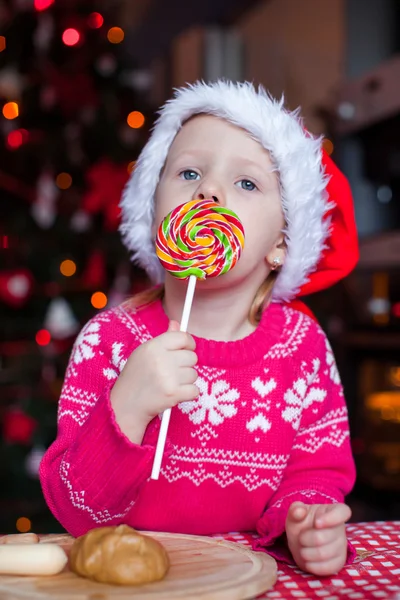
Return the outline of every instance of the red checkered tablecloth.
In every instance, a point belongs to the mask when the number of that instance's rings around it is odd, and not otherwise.
[[[278,563],[278,580],[273,589],[258,598],[293,600],[291,599],[316,600],[362,600],[381,599],[400,600],[400,521],[398,522],[377,522],[350,524],[347,529],[349,539],[357,550],[357,559],[351,566],[345,567],[335,576],[320,578],[307,574],[290,565]],[[215,537],[243,544],[248,546],[257,535],[249,533],[233,533]]]

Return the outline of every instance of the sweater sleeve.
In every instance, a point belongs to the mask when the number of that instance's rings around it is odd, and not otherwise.
[[[288,463],[280,485],[272,497],[257,524],[257,530],[261,537],[254,542],[254,550],[266,550],[278,559],[289,563],[293,560],[285,542],[285,522],[289,507],[294,501],[301,501],[307,504],[327,504],[344,502],[345,497],[352,489],[355,479],[355,468],[351,450],[347,411],[341,383],[332,350],[326,336],[316,324],[314,328],[315,338],[309,346],[313,350],[301,364],[301,373],[295,377],[292,387],[284,393],[284,399],[286,407],[282,416],[297,430]],[[349,543],[348,548],[348,562],[352,562],[355,552]]]
[[[71,535],[78,536],[95,527],[120,524],[132,508],[141,488],[150,475],[159,426],[152,422],[146,431],[142,445],[133,444],[121,431],[116,422],[110,402],[111,389],[128,356],[122,360],[124,342],[118,342],[118,328],[115,324],[115,316],[112,311],[107,311],[96,316],[83,328],[74,345],[67,369],[58,408],[58,427],[56,439],[46,452],[41,463],[39,474],[45,499],[54,516]]]

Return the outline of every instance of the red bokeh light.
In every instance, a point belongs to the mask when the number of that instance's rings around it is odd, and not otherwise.
[[[38,331],[35,338],[38,345],[43,346],[47,345],[51,342],[51,337],[50,332],[44,329]]]
[[[88,20],[88,24],[90,28],[95,29],[101,28],[104,22],[104,18],[103,17],[100,13],[96,12],[93,12],[89,15]]]
[[[392,309],[393,314],[396,318],[400,318],[400,302],[398,302],[393,304]]]
[[[62,40],[65,45],[69,46],[73,46],[77,44],[79,42],[80,38],[80,34],[76,29],[72,28],[68,28],[63,32],[62,36]]]
[[[18,148],[22,145],[24,141],[22,133],[20,130],[14,130],[9,133],[7,137],[7,145],[10,149],[14,150]]]
[[[50,7],[54,2],[54,0],[34,0],[34,6],[35,10],[39,11],[43,11]]]
[[[19,130],[14,130],[9,133],[7,137],[7,144],[8,148],[13,150],[18,148],[24,143],[28,141],[29,135],[28,131],[25,129],[17,129]]]

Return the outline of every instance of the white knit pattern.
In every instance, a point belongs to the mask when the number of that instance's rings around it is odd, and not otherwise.
[[[150,139],[144,148],[123,194],[121,203],[122,213],[121,231],[123,238],[135,261],[146,270],[150,278],[157,283],[163,280],[163,270],[156,256],[151,233],[154,215],[154,200],[156,188],[172,142],[185,121],[194,115],[204,113],[217,116],[248,131],[264,148],[268,150],[279,172],[283,208],[286,219],[287,257],[273,290],[273,300],[278,301],[291,299],[308,280],[308,275],[314,271],[324,249],[330,225],[324,216],[331,207],[326,194],[327,179],[324,174],[321,158],[321,140],[314,138],[304,130],[298,111],[290,112],[284,108],[283,99],[276,101],[260,86],[257,91],[251,83],[218,82],[209,84],[202,82],[177,90],[174,98],[163,107]]]
[[[67,462],[63,460],[60,466],[60,478],[68,490],[69,497],[72,505],[82,511],[88,513],[94,522],[98,525],[103,525],[107,523],[113,522],[117,519],[123,519],[131,510],[135,503],[134,501],[129,502],[125,509],[112,514],[110,512],[107,508],[100,510],[95,510],[85,502],[85,490],[78,490],[74,489],[70,479],[70,469],[71,465]]]
[[[289,457],[282,455],[259,453],[211,448],[198,449],[190,447],[177,447],[162,471],[162,474],[170,483],[182,479],[188,479],[197,486],[208,480],[212,480],[219,486],[224,488],[235,483],[240,483],[250,492],[264,485],[268,486],[272,491],[276,490],[280,482]]]
[[[298,460],[311,460],[319,452],[339,451],[348,440],[347,413],[346,407],[341,401],[332,407],[330,394],[337,394],[336,403],[341,395],[341,389],[332,352],[319,327],[308,317],[288,308],[282,308],[285,320],[282,336],[264,357],[260,358],[257,368],[249,378],[245,369],[233,375],[232,370],[201,365],[197,365],[199,394],[195,400],[179,404],[174,411],[168,434],[173,448],[172,453],[162,463],[161,478],[172,484],[186,480],[198,487],[207,482],[224,489],[231,485],[248,493],[265,487],[267,495],[273,494],[278,488],[293,453],[298,453]],[[105,386],[110,385],[118,376],[134,348],[152,337],[142,319],[120,307],[97,315],[83,329],[74,348],[68,378],[63,389],[59,405],[59,423],[64,427],[82,427],[93,410]],[[71,488],[68,463],[63,459],[60,470],[60,478],[69,490],[70,499],[74,506],[88,512],[96,523],[104,523],[117,516],[125,515],[133,504],[128,504],[119,515],[112,515],[106,511],[96,511],[85,502],[84,491]],[[96,357],[101,357],[102,368],[97,372],[99,392],[95,393],[84,386],[88,379],[76,377],[75,371],[85,368]],[[309,346],[308,335],[313,335],[314,343]],[[311,499],[314,493],[308,491],[306,497]],[[108,354],[102,351],[108,343]]]

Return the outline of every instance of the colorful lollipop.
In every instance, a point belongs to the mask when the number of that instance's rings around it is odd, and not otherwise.
[[[164,219],[159,228],[156,243],[156,252],[159,259],[164,268],[176,278],[186,279],[193,275],[198,279],[217,276],[225,273],[234,267],[239,259],[244,245],[244,232],[242,224],[234,212],[211,200],[195,200],[177,207]]]
[[[227,272],[235,266],[239,259],[244,245],[244,229],[239,219],[234,212],[211,200],[194,200],[177,207],[164,219],[159,228],[156,243],[156,253],[163,267],[172,275],[181,279],[189,279],[180,329],[186,332],[197,279],[204,279],[221,275]],[[166,409],[163,414],[152,471],[151,478],[158,479],[170,419],[171,409]]]

